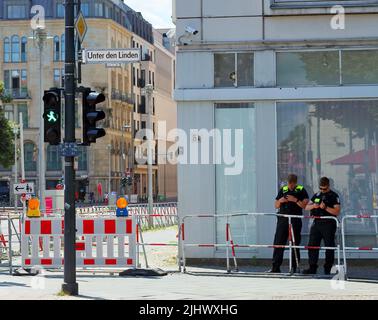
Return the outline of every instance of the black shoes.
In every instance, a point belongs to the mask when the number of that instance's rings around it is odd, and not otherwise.
[[[310,268],[303,271],[303,274],[306,275],[315,275],[317,272],[317,268],[311,267]]]

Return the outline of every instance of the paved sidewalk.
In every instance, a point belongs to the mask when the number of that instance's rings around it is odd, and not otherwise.
[[[27,277],[16,277],[0,273],[0,299],[36,299],[40,300],[49,299],[165,299],[169,300],[192,299],[208,299],[212,300],[235,299],[299,299],[323,300],[332,299],[378,299],[378,284],[374,283],[348,282],[339,282],[335,284],[332,280],[318,279],[282,279],[222,276],[208,275],[194,275],[173,273],[161,278],[123,278],[116,276],[105,275],[79,274],[78,278],[79,288],[81,296],[76,298],[58,296],[63,279],[61,273],[53,273],[47,272],[45,276]]]

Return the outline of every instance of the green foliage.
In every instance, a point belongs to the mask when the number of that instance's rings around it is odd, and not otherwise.
[[[0,106],[0,165],[6,168],[11,167],[14,163],[14,141],[13,130],[10,122],[6,119],[2,108]],[[7,99],[4,100],[4,84],[0,82],[0,98],[3,102],[7,102]]]

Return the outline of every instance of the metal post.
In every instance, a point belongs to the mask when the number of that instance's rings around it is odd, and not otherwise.
[[[67,294],[72,295],[78,295],[78,284],[76,281],[76,263],[75,240],[76,233],[75,206],[75,179],[74,156],[65,156],[65,202],[64,233],[64,282],[61,289]],[[74,33],[74,0],[66,0],[65,5],[65,138],[64,143],[75,143],[75,89],[75,48],[74,44],[75,40]]]
[[[108,201],[110,196],[111,190],[111,157],[112,145],[110,144],[108,144],[109,155],[108,168]]]
[[[11,217],[9,212],[8,215],[8,248],[9,266],[9,272],[11,276],[13,273],[13,266],[12,262],[13,258],[12,245],[12,230]]]
[[[124,172],[125,171],[124,166],[125,149],[124,146],[124,135],[125,127],[123,124],[122,129],[121,147],[121,195],[124,195],[125,193],[125,189],[123,185],[122,184],[122,179],[125,175]]]
[[[22,113],[19,114],[20,135],[20,143],[21,163],[21,180],[24,181],[25,181],[25,170],[24,151],[24,139],[23,122]],[[26,204],[24,200],[23,205],[23,209],[22,214],[20,218],[21,224],[23,223],[26,212]]]
[[[154,135],[153,137],[152,118],[152,103],[153,85],[147,85],[145,89],[146,93],[146,107],[148,115],[147,126],[147,134],[148,148],[147,152],[148,156],[148,208],[149,215],[153,214],[153,187],[152,182],[153,184],[153,175],[152,171],[153,159],[152,149],[153,141]]]
[[[14,130],[14,159],[15,163],[14,168],[14,183],[16,184],[18,181],[18,170],[17,151],[17,139],[18,129],[17,125],[15,125]],[[18,203],[17,200],[17,195],[14,195],[14,208],[16,211]]]
[[[36,32],[36,36],[38,44],[39,52],[39,100],[40,104],[39,115],[39,133],[38,158],[39,164],[38,168],[39,172],[39,194],[41,210],[45,210],[45,149],[44,136],[43,105],[42,100],[43,92],[43,78],[42,71],[43,51],[45,42],[47,38],[47,35],[44,29],[38,28]]]

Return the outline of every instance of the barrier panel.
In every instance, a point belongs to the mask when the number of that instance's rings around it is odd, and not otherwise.
[[[342,244],[343,246],[343,259],[346,277],[348,277],[347,257],[346,255],[347,251],[356,252],[360,252],[369,253],[378,252],[378,247],[370,246],[364,246],[360,247],[352,246],[347,246],[346,243],[346,221],[349,220],[354,219],[363,220],[374,219],[375,231],[376,236],[378,237],[378,215],[361,214],[359,215],[348,215],[343,217],[341,223]]]
[[[186,263],[185,248],[188,247],[211,248],[226,248],[226,252],[227,272],[231,272],[229,258],[230,260],[229,248],[231,252],[235,267],[235,271],[238,271],[235,248],[280,248],[289,249],[289,268],[291,271],[293,262],[292,259],[292,253],[293,249],[318,250],[333,250],[337,252],[337,260],[338,266],[341,266],[340,244],[334,247],[314,246],[301,246],[295,245],[294,235],[291,221],[294,219],[309,219],[330,220],[334,220],[339,230],[340,224],[336,217],[318,216],[305,216],[287,215],[271,213],[233,213],[235,214],[213,215],[187,215],[183,217],[180,223],[182,263],[182,271],[186,273]],[[241,216],[252,217],[260,216],[264,217],[268,216],[273,217],[281,217],[288,218],[289,232],[289,245],[283,245],[249,244],[238,244],[234,242],[231,231],[232,221],[232,217],[243,217]],[[212,219],[226,218],[225,231],[226,239],[226,243],[221,243],[193,244],[185,242],[185,221],[192,218],[214,218]]]
[[[176,225],[178,229],[178,234],[176,235],[176,239],[175,243],[167,242],[144,242],[142,222],[146,219],[153,219],[151,220],[157,219],[166,218],[166,215],[162,214],[154,214],[150,215],[146,214],[134,214],[133,217],[135,218],[136,240],[136,260],[137,258],[136,264],[138,268],[140,266],[139,259],[140,247],[142,247],[145,261],[146,268],[149,268],[148,255],[146,251],[146,247],[179,247],[180,231],[179,224],[179,220],[177,215],[170,215],[170,219],[171,218],[175,220],[175,224],[171,226]],[[178,255],[178,249],[177,252]]]
[[[135,230],[133,218],[100,217],[94,218],[79,218],[76,219],[76,235],[77,239],[76,244],[76,261],[77,267],[87,267],[116,268],[135,267],[136,258],[135,255]],[[21,265],[25,268],[29,268],[33,266],[41,266],[51,268],[60,268],[64,266],[63,253],[64,221],[62,217],[55,217],[51,218],[26,218],[22,226],[21,246],[22,261]]]
[[[9,273],[12,274],[13,272],[13,256],[19,254],[21,247],[21,214],[19,211],[12,209],[6,215],[3,211],[0,215],[0,263],[4,260],[8,260]]]

